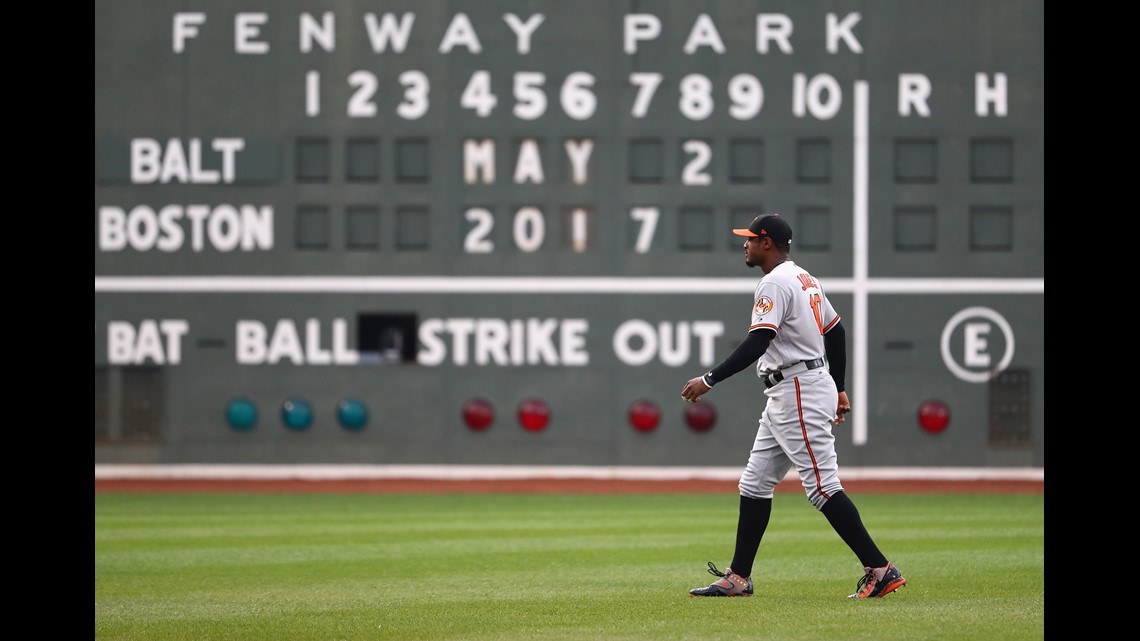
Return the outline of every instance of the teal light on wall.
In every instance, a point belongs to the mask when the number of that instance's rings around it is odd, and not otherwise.
[[[258,413],[256,405],[248,399],[244,398],[237,398],[230,401],[226,409],[226,419],[231,428],[238,431],[244,431],[251,430],[256,424],[258,417]]]
[[[337,418],[341,425],[346,429],[352,431],[357,431],[362,429],[367,425],[368,419],[368,412],[367,408],[361,401],[351,398],[341,399],[337,406]]]
[[[294,397],[286,400],[282,406],[282,421],[287,428],[298,431],[307,429],[310,425],[312,420],[312,408],[309,402],[301,398]]]

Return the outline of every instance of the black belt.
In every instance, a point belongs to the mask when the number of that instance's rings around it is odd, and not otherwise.
[[[826,364],[824,357],[801,362],[762,377],[764,383],[766,388],[770,388],[783,381],[786,377],[795,375],[802,372],[822,367]]]

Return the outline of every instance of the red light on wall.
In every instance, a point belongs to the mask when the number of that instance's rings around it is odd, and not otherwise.
[[[691,429],[696,432],[706,432],[712,429],[716,421],[716,412],[715,407],[706,402],[699,402],[687,405],[685,409],[685,418],[686,422]]]
[[[521,425],[526,431],[536,432],[544,430],[548,425],[550,414],[549,406],[543,401],[536,399],[528,399],[521,403],[518,410],[518,418]]]
[[[477,397],[466,402],[463,407],[463,418],[467,426],[474,431],[482,431],[488,428],[494,422],[494,407],[487,401]]]
[[[656,404],[651,401],[645,400],[640,400],[633,403],[629,408],[628,419],[631,425],[636,431],[643,432],[653,432],[658,426],[660,418],[660,410]]]
[[[917,416],[918,421],[923,430],[930,433],[940,433],[948,427],[950,420],[950,410],[946,404],[937,400],[929,400],[922,403],[919,408]]]

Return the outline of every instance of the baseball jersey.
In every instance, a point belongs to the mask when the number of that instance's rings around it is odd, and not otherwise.
[[[813,276],[790,260],[786,260],[762,278],[756,286],[749,332],[767,328],[777,333],[757,363],[758,376],[788,367],[802,361],[825,357],[823,334],[839,321],[839,316],[827,298],[821,285]]]

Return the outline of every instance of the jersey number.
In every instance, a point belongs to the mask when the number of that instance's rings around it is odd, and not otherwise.
[[[823,328],[821,306],[821,298],[819,294],[811,294],[809,297],[809,303],[812,309],[820,334],[823,335]]]

